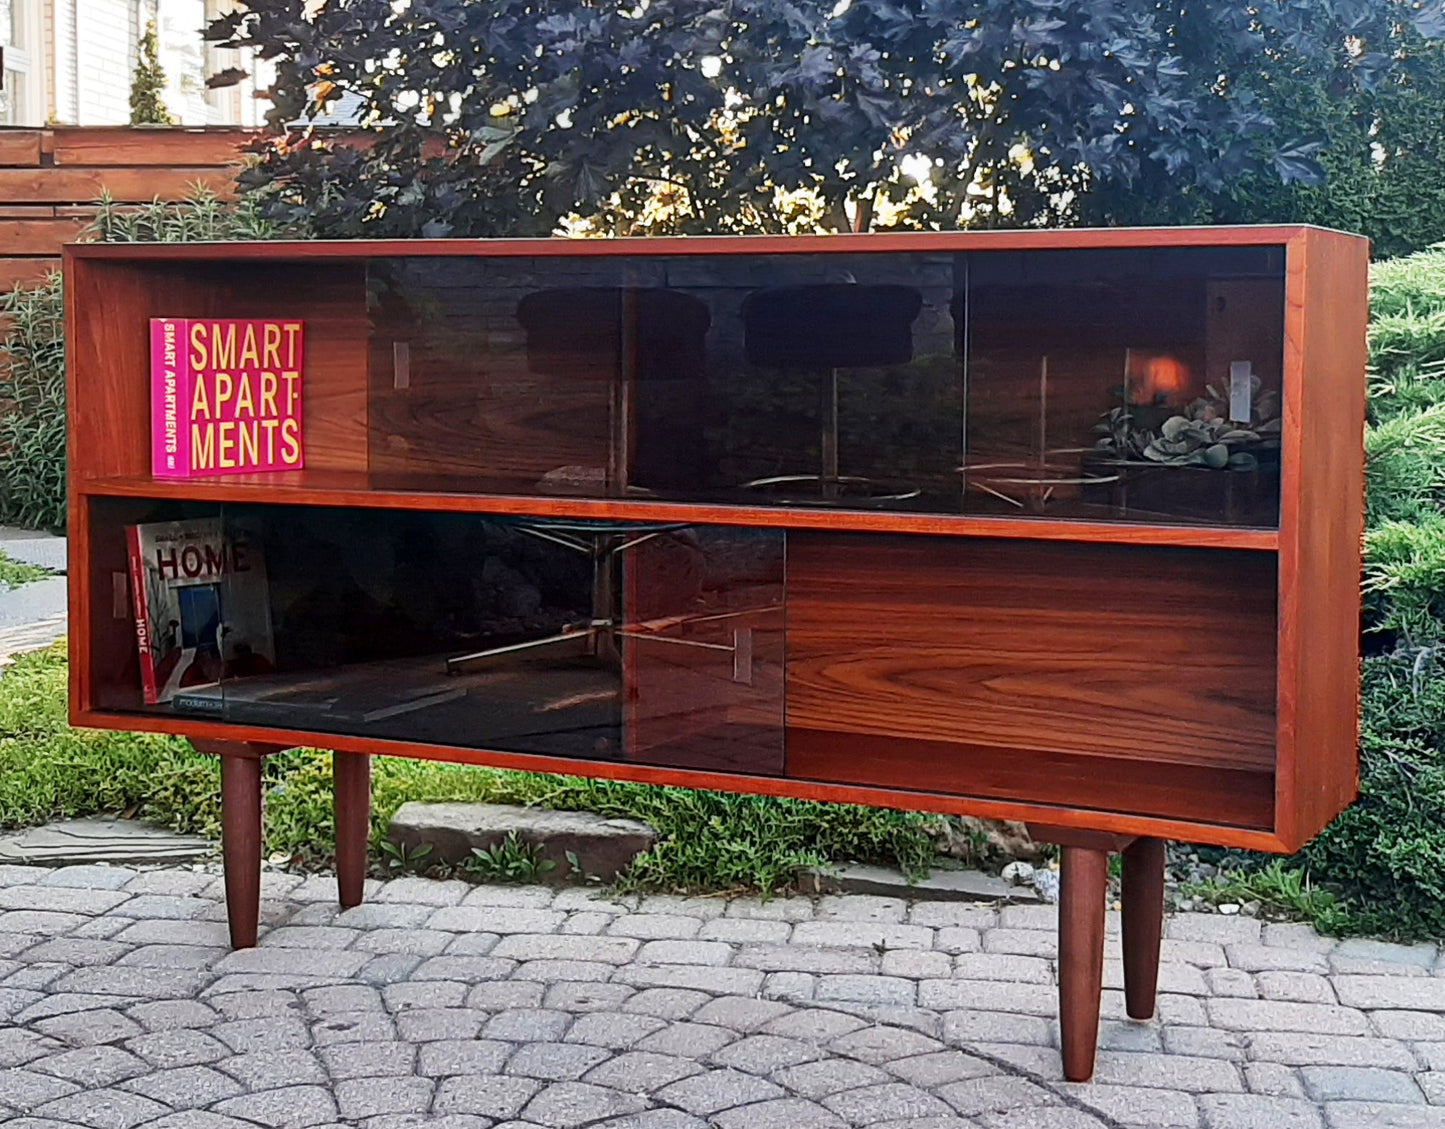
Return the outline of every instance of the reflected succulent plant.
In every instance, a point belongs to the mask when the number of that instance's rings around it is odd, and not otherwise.
[[[1164,417],[1156,426],[1150,426],[1146,417],[1160,415],[1157,407],[1122,404],[1107,411],[1096,426],[1095,449],[1127,462],[1145,461],[1158,464],[1207,467],[1214,469],[1253,470],[1259,465],[1258,453],[1279,448],[1281,427],[1278,392],[1263,389],[1259,376],[1251,375],[1251,411],[1249,421],[1230,420],[1230,399],[1212,385],[1206,385],[1207,396],[1194,400],[1181,411]]]

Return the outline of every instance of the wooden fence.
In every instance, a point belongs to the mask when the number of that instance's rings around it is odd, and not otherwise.
[[[235,171],[242,158],[241,149],[255,134],[240,128],[128,127],[61,127],[38,129],[0,127],[0,292],[43,278],[47,271],[59,265],[60,246],[78,238],[93,217],[95,202],[105,190],[121,203],[145,203],[155,198],[180,199],[199,181],[225,196],[233,192]]]

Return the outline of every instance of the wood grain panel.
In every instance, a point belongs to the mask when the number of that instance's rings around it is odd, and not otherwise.
[[[510,395],[490,390],[491,380],[466,381],[447,391],[393,390],[389,371],[383,371],[381,381],[374,380],[371,407],[372,470],[381,473],[393,472],[467,478],[469,487],[480,490],[547,491],[542,478],[562,466],[595,472],[599,483],[608,465],[608,389],[604,383],[582,388],[555,378],[532,377]]]
[[[1206,822],[1203,816],[1167,819],[1115,812],[1044,804],[1025,800],[1003,801],[974,796],[957,796],[892,787],[852,786],[779,777],[653,766],[623,761],[593,761],[557,756],[472,749],[322,733],[314,731],[226,723],[177,716],[164,711],[132,712],[81,709],[72,701],[70,724],[82,727],[179,734],[186,737],[255,742],[283,747],[303,746],[374,755],[401,755],[411,758],[549,773],[566,773],[660,785],[719,790],[811,800],[1034,822],[1047,825],[1128,835],[1148,835],[1168,839],[1277,852],[1284,848],[1272,831],[1222,826]]]
[[[0,246],[7,254],[17,256],[59,256],[63,244],[74,241],[88,227],[88,221],[78,218],[56,219],[37,219],[0,219]]]
[[[105,190],[122,203],[145,203],[158,196],[163,199],[184,199],[198,181],[225,198],[235,193],[234,171],[210,167],[166,168],[149,167],[73,168],[0,169],[0,199],[63,203],[95,201]]]
[[[918,514],[897,512],[690,504],[636,500],[538,497],[534,495],[474,493],[476,482],[454,477],[309,470],[303,472],[195,478],[181,482],[154,481],[148,476],[120,476],[87,480],[82,487],[88,493],[107,496],[178,497],[201,499],[548,516],[639,521],[677,522],[820,530],[838,529],[960,537],[1141,545],[1167,545],[1274,552],[1278,538],[1275,530],[1226,527]]]
[[[1364,479],[1363,449],[1369,242],[1357,237],[1310,230],[1289,244],[1286,310],[1287,360],[1285,377],[1280,575],[1281,600],[1279,714],[1281,757],[1278,779],[1279,832],[1293,850],[1307,841],[1356,797],[1358,781],[1358,656]]]
[[[68,256],[66,260],[67,362],[69,471],[72,491],[91,477],[149,475],[149,374],[147,318],[153,316],[163,275],[126,263],[80,262]],[[203,298],[193,294],[186,303],[195,309]],[[173,312],[185,317],[185,304]]]
[[[1116,757],[981,745],[954,740],[924,740],[868,735],[846,735],[835,731],[789,725],[787,732],[787,775],[791,778],[999,799],[1013,799],[1153,817],[1204,819],[1220,825],[1267,829],[1273,826],[1274,776],[1271,770],[1160,762],[1132,757]]]
[[[98,244],[84,252],[87,257],[153,259],[248,259],[352,257],[382,257],[399,255],[524,257],[645,255],[784,254],[856,254],[862,252],[929,252],[1124,247],[1242,246],[1282,245],[1305,230],[1320,230],[1294,225],[1178,228],[1127,228],[847,234],[816,236],[741,236],[634,237],[610,239],[358,240],[190,245],[142,245]]]
[[[36,166],[40,165],[42,133],[37,130],[0,130],[0,167],[15,167]]]
[[[0,258],[0,292],[6,292],[20,285],[32,285],[43,281],[49,272],[59,269],[61,264],[59,258]]]
[[[1263,554],[987,541],[968,542],[798,533],[789,538],[789,728],[897,739],[919,739],[1014,750],[1250,770],[1272,770],[1275,752],[1274,681],[1275,561]]]
[[[167,165],[189,167],[239,165],[245,156],[240,150],[259,135],[259,131],[244,129],[189,129],[170,127],[156,129],[79,127],[53,129],[50,143],[54,164],[61,166],[154,166]]]

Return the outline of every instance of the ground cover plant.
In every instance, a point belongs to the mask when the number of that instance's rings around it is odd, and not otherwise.
[[[0,591],[17,588],[50,575],[46,569],[17,560],[0,550]]]

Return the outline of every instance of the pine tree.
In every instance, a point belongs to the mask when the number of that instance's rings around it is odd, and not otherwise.
[[[159,45],[155,20],[150,20],[139,41],[138,56],[130,91],[131,125],[175,125],[175,120],[166,108],[163,98],[165,76],[159,60]]]

